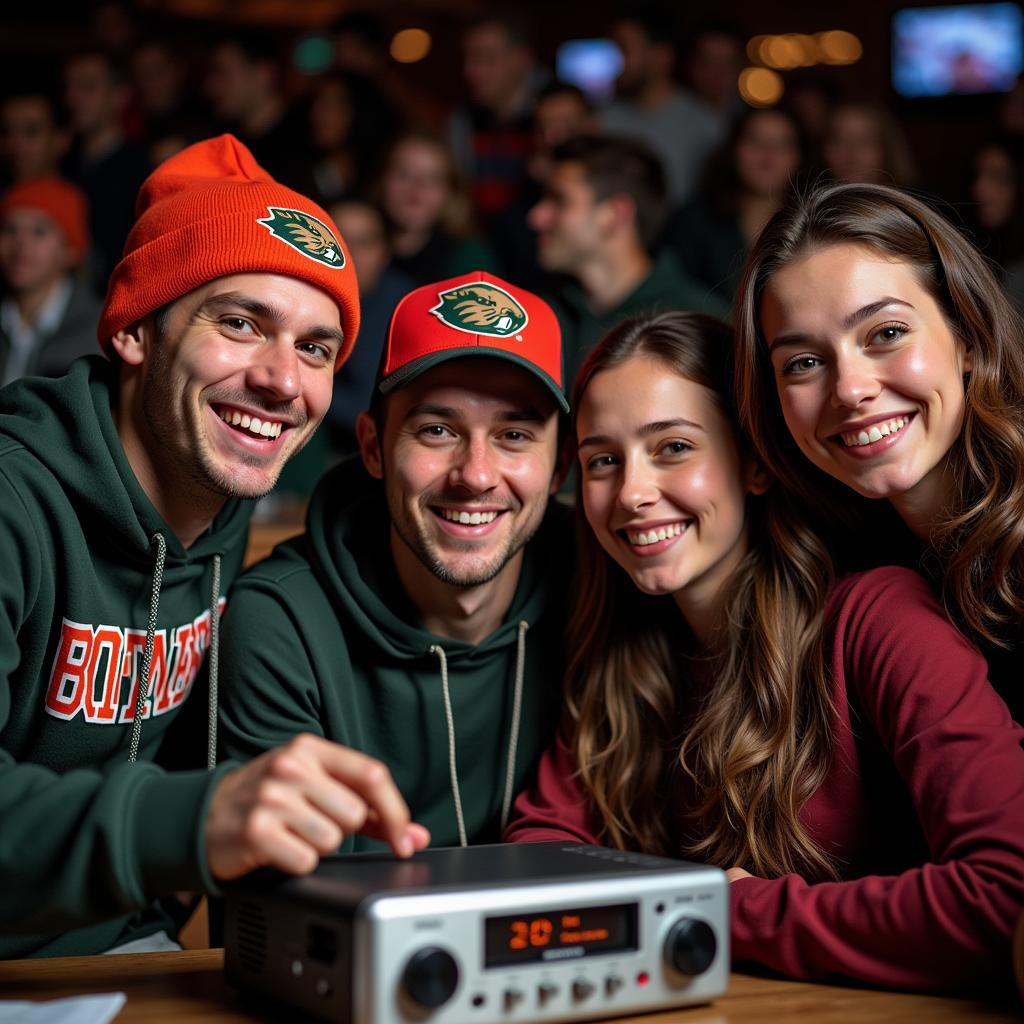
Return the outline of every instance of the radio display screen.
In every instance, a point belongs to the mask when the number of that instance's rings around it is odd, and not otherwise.
[[[564,909],[538,913],[485,918],[484,967],[488,968],[525,963],[557,961],[610,952],[633,951],[637,949],[637,904]]]

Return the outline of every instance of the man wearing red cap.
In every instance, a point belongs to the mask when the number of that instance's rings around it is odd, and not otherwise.
[[[224,745],[236,757],[256,756],[299,731],[311,732],[370,754],[388,766],[415,819],[429,828],[436,846],[498,840],[514,794],[528,783],[559,715],[563,668],[562,641],[572,541],[568,510],[550,501],[564,475],[559,440],[568,406],[563,393],[560,333],[552,310],[536,296],[482,271],[415,289],[400,302],[390,324],[371,407],[356,424],[362,456],[327,473],[312,498],[305,535],[283,545],[238,581],[225,629],[223,666],[229,677],[221,707]],[[342,850],[374,848],[373,838],[349,835]]]
[[[75,358],[95,350],[95,326],[101,308],[79,270],[88,246],[87,209],[84,195],[72,184],[51,176],[34,179],[12,186],[0,199],[0,277],[5,295],[0,303],[0,386],[26,375],[55,376],[64,372]]]
[[[353,347],[359,320],[356,278],[343,243],[321,208],[270,179],[237,140],[227,135],[192,146],[161,166],[140,189],[135,226],[114,272],[98,330],[107,358],[80,359],[59,379],[23,378],[0,392],[0,721],[0,957],[86,953],[153,942],[174,926],[158,896],[207,889],[261,865],[306,872],[350,830],[367,827],[405,855],[426,842],[382,765],[314,737],[301,738],[242,767],[215,764],[218,632],[224,593],[241,568],[248,518],[248,502],[271,489],[285,461],[305,443],[330,404],[333,375]],[[207,770],[164,771],[153,762],[188,761],[201,745],[188,725],[195,712],[208,718]],[[208,713],[190,693],[206,653],[210,662]]]

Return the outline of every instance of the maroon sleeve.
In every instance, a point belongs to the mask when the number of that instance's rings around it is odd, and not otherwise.
[[[952,627],[925,581],[908,570],[886,568],[843,581],[833,602],[835,632],[832,665],[863,712],[857,730],[873,730],[909,789],[930,851],[930,862],[895,876],[876,876],[810,885],[794,875],[774,880],[742,879],[731,886],[733,956],[735,961],[757,961],[796,978],[844,976],[890,987],[933,990],[969,989],[1009,977],[1012,930],[1024,906],[1024,752],[1021,747],[1022,732],[988,682],[983,657]],[[846,700],[840,685],[836,697]]]
[[[586,844],[600,844],[599,827],[591,804],[578,780],[574,759],[566,739],[570,725],[564,722],[558,732],[554,745],[545,752],[540,761],[535,785],[518,796],[514,804],[510,822],[503,836],[506,842],[570,841]]]

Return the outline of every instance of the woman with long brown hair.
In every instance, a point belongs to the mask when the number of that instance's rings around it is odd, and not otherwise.
[[[769,222],[750,255],[739,299],[736,379],[740,414],[765,464],[802,506],[816,510],[823,530],[832,527],[852,566],[871,564],[881,545],[904,529],[902,559],[919,565],[937,581],[952,619],[987,655],[992,680],[1019,721],[1024,720],[1024,687],[1018,658],[1024,634],[1024,327],[984,257],[945,219],[918,199],[882,185],[832,185],[796,198]]]
[[[738,429],[729,395],[730,331],[712,318],[678,312],[626,321],[603,339],[582,367],[576,390],[576,428],[581,476],[580,565],[569,631],[568,713],[557,746],[542,760],[535,789],[518,798],[511,840],[570,839],[702,860],[726,868],[732,883],[732,959],[757,962],[796,977],[848,976],[894,987],[955,990],[1009,976],[1010,932],[1024,902],[1024,755],[1021,733],[986,680],[985,662],[951,625],[923,579],[906,569],[887,567],[840,579],[794,497],[771,482]]]

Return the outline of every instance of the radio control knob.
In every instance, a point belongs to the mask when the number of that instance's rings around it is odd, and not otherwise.
[[[538,1000],[542,1005],[557,995],[559,990],[557,985],[551,982],[546,981],[540,983],[538,987]]]
[[[577,1001],[581,1001],[593,994],[595,987],[593,983],[586,979],[576,979],[572,985],[572,990],[573,998]]]
[[[504,993],[504,1003],[506,1010],[512,1010],[525,998],[525,994],[521,989],[509,988]]]
[[[447,951],[438,947],[426,947],[413,954],[408,961],[402,975],[402,983],[410,999],[421,1007],[434,1010],[447,1002],[455,992],[459,979],[459,969],[455,958]]]
[[[665,946],[665,957],[680,973],[693,977],[701,974],[709,968],[715,957],[717,950],[717,940],[714,930],[706,921],[696,918],[684,917],[675,922],[669,932]]]

